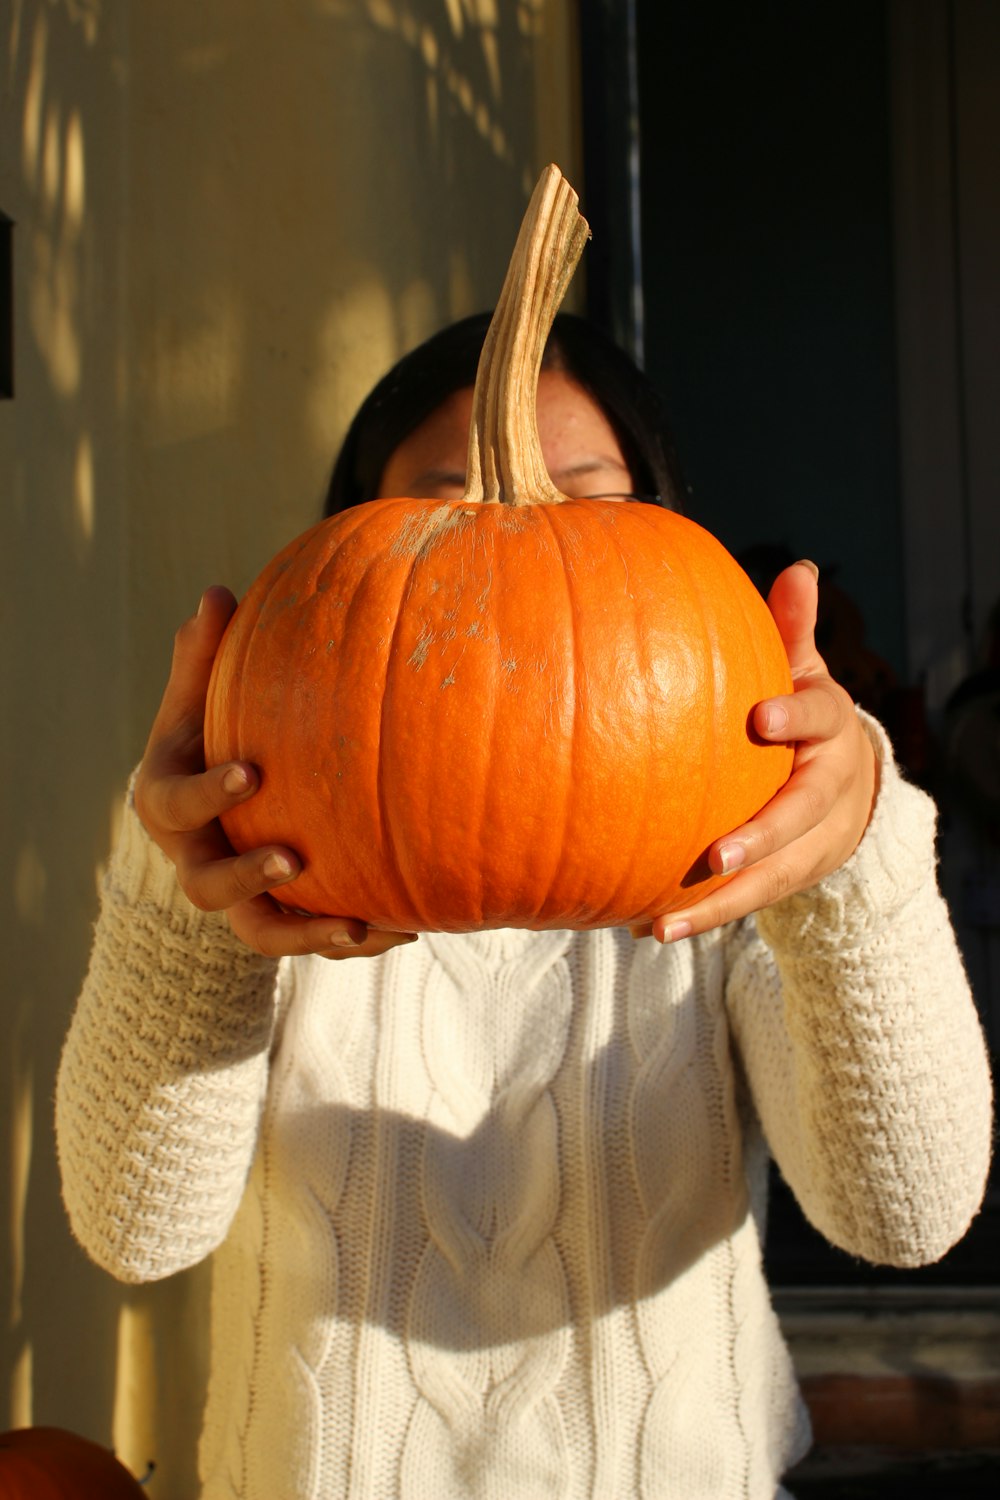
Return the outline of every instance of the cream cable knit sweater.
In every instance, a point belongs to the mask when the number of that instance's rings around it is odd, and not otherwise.
[[[815,890],[714,935],[665,948],[618,931],[427,936],[378,960],[268,962],[243,949],[220,919],[194,911],[131,812],[107,877],[92,962],[63,1054],[56,1115],[65,1196],[74,1229],[93,1259],[127,1282],[164,1277],[214,1252],[213,1360],[201,1455],[205,1500],[775,1500],[782,1474],[806,1447],[809,1432],[761,1272],[760,1239],[767,1143],[811,1219],[833,1242],[866,1259],[913,1265],[938,1258],[965,1230],[981,1199],[989,1155],[991,1093],[982,1035],[934,876],[933,807],[886,764],[875,819],[852,861]]]

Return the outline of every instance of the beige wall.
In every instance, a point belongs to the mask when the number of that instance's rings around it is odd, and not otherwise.
[[[3,728],[4,967],[0,1094],[3,1425],[60,1424],[110,1442],[136,1467],[158,1460],[151,1500],[189,1497],[203,1368],[204,1272],[149,1289],[125,1290],[88,1265],[64,1226],[55,1166],[50,1102],[61,1040],[85,966],[97,889],[128,768],[139,754],[165,673],[173,629],[212,580],[241,590],[280,542],[313,520],[336,445],[359,397],[395,355],[448,319],[493,302],[532,181],[550,159],[579,183],[572,0],[116,0],[8,0],[1,13],[0,207],[16,220],[16,399],[0,403]]]

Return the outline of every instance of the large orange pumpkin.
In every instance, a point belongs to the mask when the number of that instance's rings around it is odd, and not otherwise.
[[[144,1500],[145,1492],[137,1481],[109,1450],[73,1432],[53,1427],[28,1427],[0,1434],[0,1497],[4,1500]]]
[[[261,790],[223,818],[227,835],[239,851],[278,841],[298,850],[305,871],[281,892],[288,905],[400,930],[471,930],[498,926],[590,928],[640,921],[690,903],[717,882],[703,861],[707,845],[757,812],[788,778],[792,751],[755,740],[748,723],[755,702],[791,688],[787,659],[768,609],[748,578],[718,541],[690,520],[639,502],[568,500],[556,492],[540,458],[533,404],[543,344],[582,240],[575,195],[553,167],[538,185],[484,349],[473,405],[469,490],[461,502],[380,499],[323,522],[287,546],[261,574],[233,617],[216,662],[205,725],[208,764],[238,757],[261,768]],[[568,244],[552,267],[553,243]]]

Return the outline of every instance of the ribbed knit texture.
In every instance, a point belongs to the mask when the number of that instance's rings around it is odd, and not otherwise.
[[[783,1472],[805,1449],[808,1431],[760,1267],[767,1142],[815,1223],[849,1252],[908,1265],[937,1257],[964,1231],[981,1198],[988,1164],[991,1092],[981,1031],[934,879],[932,806],[886,765],[876,818],[855,858],[821,887],[721,933],[667,948],[617,932],[430,936],[376,960],[267,962],[245,952],[221,919],[193,912],[131,814],[109,872],[90,971],[67,1042],[58,1087],[57,1120],[66,1202],[76,1232],[95,1260],[128,1281],[166,1276],[215,1250],[212,1369],[201,1456],[206,1500],[776,1500]]]

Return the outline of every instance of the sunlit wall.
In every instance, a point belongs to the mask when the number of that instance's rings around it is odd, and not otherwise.
[[[2,1159],[0,1427],[34,1422],[67,1426],[114,1445],[135,1469],[156,1458],[151,1500],[190,1497],[204,1367],[205,1271],[150,1289],[124,1290],[88,1264],[65,1228],[55,1166],[51,1100],[60,1044],[86,964],[99,872],[110,845],[124,779],[139,754],[163,682],[173,630],[213,580],[241,590],[278,544],[314,519],[337,444],[359,397],[400,351],[451,318],[493,303],[531,184],[549,159],[579,181],[573,0],[150,0],[9,0],[1,10],[0,208],[15,221],[15,398],[0,401],[0,568],[4,897],[0,1129]]]

